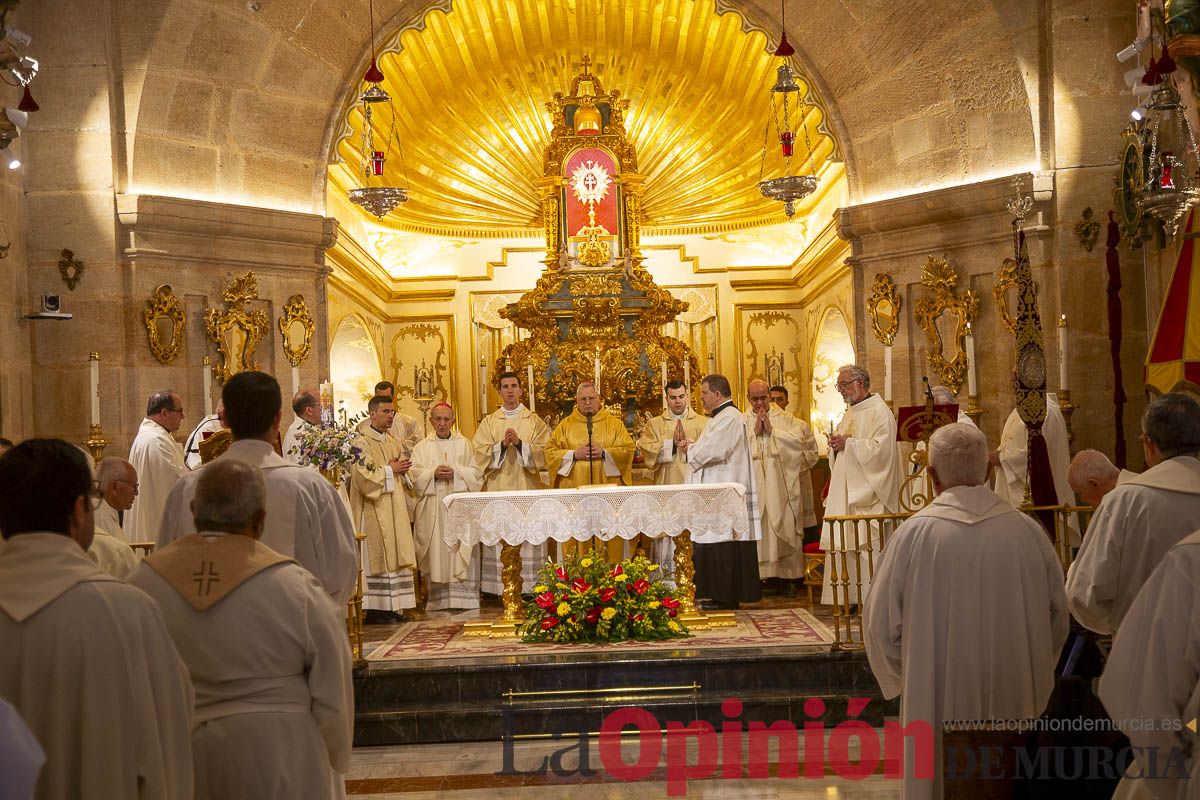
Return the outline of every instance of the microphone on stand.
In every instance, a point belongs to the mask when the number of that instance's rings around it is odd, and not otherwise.
[[[927,376],[922,376],[922,380],[924,384],[925,388],[925,393],[929,401],[933,402],[935,399]]]
[[[589,469],[589,485],[594,483],[592,451],[593,443],[593,413],[585,413],[588,442],[589,455],[588,459]]]

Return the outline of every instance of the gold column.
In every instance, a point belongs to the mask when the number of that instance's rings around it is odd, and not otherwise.
[[[534,180],[534,183],[541,195],[544,232],[546,243],[546,265],[551,266],[557,264],[560,244],[560,190],[563,180],[557,176],[548,176]]]
[[[640,258],[640,216],[641,198],[644,187],[645,176],[637,173],[627,172],[621,175],[621,182],[624,200],[624,215],[626,244],[630,251],[632,256]]]

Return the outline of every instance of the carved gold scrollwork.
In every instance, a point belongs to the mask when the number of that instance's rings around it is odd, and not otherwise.
[[[1016,261],[1007,257],[1003,262],[1001,270],[998,272],[993,289],[993,294],[1001,321],[1004,326],[1011,334],[1016,335],[1017,331],[1017,320],[1010,307],[1008,297],[1009,290],[1018,288],[1018,274]]]
[[[282,337],[282,349],[291,366],[299,366],[310,354],[315,331],[315,323],[302,295],[297,294],[290,297],[278,322],[278,326]]]
[[[242,371],[256,370],[258,366],[253,353],[269,329],[269,318],[264,310],[249,311],[245,309],[246,303],[260,299],[258,295],[257,278],[253,272],[249,272],[231,281],[222,294],[227,309],[223,311],[216,308],[208,308],[204,314],[207,334],[216,344],[221,357],[213,366],[213,375],[222,382]]]
[[[934,293],[917,301],[913,309],[916,320],[928,336],[931,346],[928,358],[930,367],[955,395],[965,380],[967,369],[967,356],[965,350],[966,325],[974,322],[978,313],[979,297],[971,289],[957,295],[958,275],[946,261],[929,256],[924,264],[921,283]],[[950,325],[948,342],[943,340],[942,327],[946,323]],[[948,344],[954,349],[948,359],[945,348]]]
[[[167,365],[178,356],[182,348],[185,326],[185,316],[181,302],[173,293],[172,287],[167,283],[157,287],[152,297],[146,301],[146,307],[143,311],[143,321],[145,326],[152,355],[162,364]]]
[[[885,346],[891,346],[898,332],[899,324],[899,317],[902,301],[892,277],[883,272],[875,276],[871,294],[867,302],[867,307],[872,323],[872,330],[878,341]]]

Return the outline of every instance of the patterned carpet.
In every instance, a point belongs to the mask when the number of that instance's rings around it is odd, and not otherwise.
[[[527,655],[531,653],[567,653],[621,648],[645,652],[678,650],[682,646],[691,649],[704,649],[784,647],[811,647],[814,652],[828,652],[834,638],[830,630],[804,608],[746,610],[735,612],[736,626],[693,632],[692,637],[661,642],[628,642],[611,645],[564,645],[522,642],[517,639],[493,639],[463,636],[463,622],[477,619],[475,612],[454,617],[405,623],[398,628],[392,636],[369,653],[369,661],[397,661],[422,659]]]

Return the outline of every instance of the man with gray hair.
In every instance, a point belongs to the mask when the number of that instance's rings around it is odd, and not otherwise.
[[[136,570],[130,582],[150,595],[160,606],[166,626],[190,673],[196,697],[192,737],[196,798],[332,798],[334,773],[346,773],[350,763],[353,708],[350,656],[341,609],[309,571],[260,542],[266,519],[267,491],[261,469],[244,461],[222,457],[198,471],[191,508],[196,531],[151,555]]]
[[[1082,626],[1102,634],[1114,634],[1145,581],[1173,546],[1200,527],[1200,403],[1183,393],[1167,393],[1150,403],[1142,417],[1142,443],[1148,470],[1125,481],[1104,496],[1091,521],[1077,557],[1068,571],[1066,587],[1072,613]]]
[[[122,515],[129,509],[138,493],[137,473],[127,460],[117,457],[108,457],[102,460],[96,471],[98,496],[93,499],[94,511],[95,536],[87,552],[90,558],[106,571],[120,580],[126,580],[137,565],[137,556],[126,542],[121,524]]]
[[[1092,449],[1086,449],[1076,454],[1067,470],[1067,479],[1070,486],[1084,504],[1097,507],[1104,496],[1118,485],[1136,476],[1133,472],[1118,469],[1104,454]]]
[[[167,498],[177,481],[187,472],[181,447],[172,436],[180,427],[184,414],[181,397],[172,389],[166,388],[155,391],[148,400],[146,415],[132,444],[129,459],[140,480],[139,492],[127,516],[123,529],[131,542],[154,541],[158,535],[160,521]]]
[[[902,695],[902,726],[922,720],[932,726],[933,779],[916,778],[915,738],[905,736],[904,798],[941,798],[941,730],[943,722],[967,720],[1033,720],[1044,712],[1054,686],[1054,669],[1069,628],[1061,567],[1051,543],[1040,525],[1008,504],[985,485],[989,455],[985,436],[976,427],[956,422],[938,429],[930,439],[930,474],[937,497],[897,528],[882,554],[864,610],[864,640],[869,662],[886,699]]]

